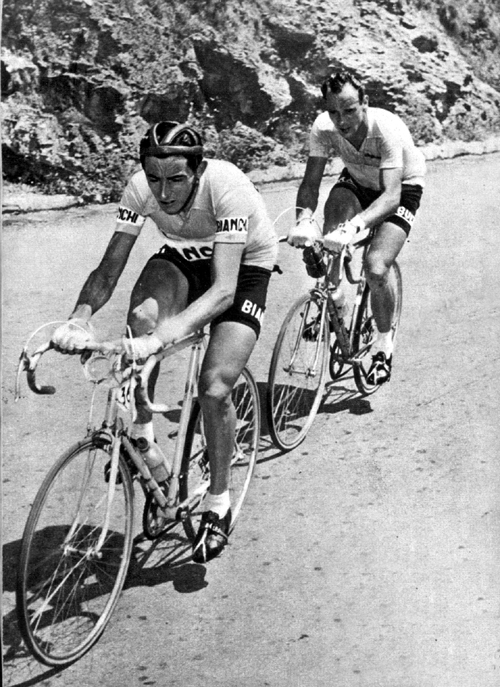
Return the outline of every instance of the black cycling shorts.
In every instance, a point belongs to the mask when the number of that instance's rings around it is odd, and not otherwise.
[[[262,267],[241,264],[240,267],[234,301],[230,307],[211,322],[211,327],[226,321],[240,322],[250,327],[259,337],[266,304],[267,292],[271,271]],[[189,284],[188,305],[196,300],[211,287],[211,260],[203,260],[189,261],[184,258],[174,249],[166,245],[149,259],[164,259],[177,266],[187,279]]]
[[[408,236],[414,221],[416,213],[419,207],[423,190],[421,186],[417,185],[402,184],[402,188],[399,207],[395,210],[397,211],[384,219],[400,227]],[[352,191],[359,201],[363,210],[373,203],[381,194],[381,191],[368,188],[361,186],[350,174],[346,168],[344,168],[333,188],[345,187]]]

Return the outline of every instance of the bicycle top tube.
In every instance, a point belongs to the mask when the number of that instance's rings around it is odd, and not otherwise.
[[[160,361],[190,346],[192,347],[192,356],[196,354],[204,343],[206,335],[203,329],[192,333],[174,342],[158,353],[150,356],[142,368],[139,375],[140,383],[138,390],[141,400],[149,411],[153,413],[163,413],[170,409],[165,405],[152,402],[149,396],[148,389],[148,382],[150,374]],[[194,364],[193,356],[192,358],[192,364]]]

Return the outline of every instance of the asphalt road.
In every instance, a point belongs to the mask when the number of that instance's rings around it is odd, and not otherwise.
[[[430,163],[426,193],[416,225],[400,259],[404,281],[404,304],[392,382],[367,400],[358,397],[352,378],[329,384],[325,402],[304,444],[285,456],[272,448],[265,427],[255,481],[228,551],[205,566],[191,564],[187,551],[182,563],[173,566],[169,546],[137,544],[132,572],[112,621],[96,647],[75,665],[55,674],[27,656],[16,627],[13,594],[17,550],[30,503],[53,457],[84,433],[88,395],[75,360],[53,360],[44,371],[59,389],[51,399],[24,395],[17,405],[13,401],[14,368],[24,340],[39,324],[68,316],[84,278],[97,261],[113,227],[114,205],[38,213],[6,219],[3,234],[3,551],[4,677],[6,685],[215,687],[497,687],[500,683],[500,437],[498,380],[500,376],[500,313],[498,208],[500,197],[500,154]],[[250,363],[263,391],[274,339],[289,302],[312,283],[305,275],[298,252],[285,245],[279,250],[284,275],[273,277],[265,329]],[[125,315],[127,294],[145,259],[158,244],[152,229],[141,240],[112,301],[96,320],[101,332],[118,333]],[[296,201],[294,183],[262,189],[273,217]]]

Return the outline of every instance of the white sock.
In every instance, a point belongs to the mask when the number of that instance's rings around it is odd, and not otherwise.
[[[227,513],[230,507],[230,499],[229,490],[228,490],[219,495],[214,495],[208,492],[205,498],[203,505],[203,509],[205,512],[209,510],[215,512],[222,519]]]
[[[152,421],[143,424],[139,423],[134,423],[132,430],[132,436],[135,438],[143,437],[147,439],[151,443],[155,443],[155,436],[153,422]]]
[[[393,352],[393,348],[392,331],[384,332],[385,333],[378,332],[377,337],[372,347],[372,354],[379,352],[383,352],[388,360],[391,357]]]

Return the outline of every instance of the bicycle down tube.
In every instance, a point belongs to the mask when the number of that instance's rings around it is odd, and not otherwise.
[[[37,492],[23,532],[16,583],[16,603],[19,626],[27,647],[38,660],[49,666],[64,666],[80,658],[96,643],[107,625],[124,585],[133,549],[134,517],[134,478],[146,496],[143,512],[143,534],[152,540],[169,532],[180,522],[188,539],[194,540],[201,511],[199,507],[210,485],[210,471],[200,403],[195,398],[206,334],[198,331],[147,360],[141,370],[122,355],[112,356],[117,350],[108,344],[100,345],[84,366],[85,377],[95,385],[86,437],[71,446],[52,464]],[[161,360],[188,346],[191,350],[172,465],[165,456],[166,480],[158,483],[130,433],[135,414],[135,402],[142,402],[154,413],[165,413],[169,408],[166,404],[152,402],[148,394],[149,375]],[[255,466],[260,434],[260,405],[257,384],[246,367],[233,390],[232,398],[236,411],[235,451],[230,466],[230,491],[234,507],[231,532],[245,499]],[[36,377],[38,361],[52,346],[45,343],[30,356],[26,346],[20,358],[16,390],[19,399],[19,374],[25,370],[30,390],[41,395],[56,393],[54,387],[38,383]],[[92,411],[97,387],[102,381],[109,386],[103,422],[95,422]]]

